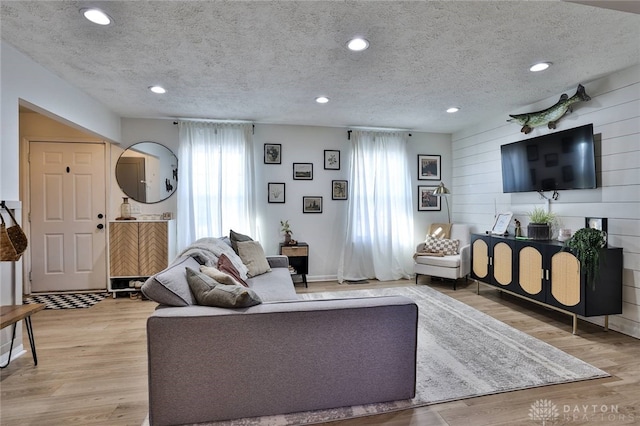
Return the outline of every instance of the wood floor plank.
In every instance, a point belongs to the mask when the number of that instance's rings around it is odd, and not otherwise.
[[[109,298],[88,309],[58,310],[45,310],[33,315],[32,319],[38,352],[39,365],[35,368],[30,354],[23,355],[0,373],[0,423],[4,426],[45,425],[77,425],[140,426],[147,415],[148,405],[147,386],[146,321],[157,305],[153,302],[120,298]],[[566,315],[500,293],[483,285],[478,296],[475,283],[459,281],[456,292],[447,281],[430,281],[425,277],[420,277],[420,285],[427,285],[608,372],[612,377],[486,396],[363,418],[340,421],[333,424],[354,426],[371,425],[401,426],[414,425],[536,425],[529,417],[530,406],[537,400],[548,399],[561,408],[585,405],[618,407],[617,418],[605,421],[607,425],[633,424],[640,421],[640,413],[635,413],[640,405],[640,340],[613,331],[605,332],[601,327],[582,321],[578,324],[578,335],[571,335],[571,319]],[[390,287],[414,286],[414,281],[403,280],[349,285],[333,282],[309,283],[309,289],[297,284],[296,291],[300,293]],[[561,417],[556,424],[598,424],[592,412],[585,418]]]

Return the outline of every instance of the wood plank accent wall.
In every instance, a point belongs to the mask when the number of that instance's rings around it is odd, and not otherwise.
[[[550,201],[550,209],[559,216],[559,227],[570,228],[573,232],[583,227],[585,216],[608,218],[609,245],[623,248],[623,314],[610,317],[610,327],[640,339],[640,64],[632,67],[591,82],[582,82],[592,100],[574,106],[574,111],[559,120],[557,131],[593,123],[596,136],[596,165],[598,176],[598,188],[593,190],[561,191],[558,201]],[[492,227],[495,212],[512,211],[525,230],[528,222],[526,215],[535,206],[545,207],[545,201],[536,193],[502,194],[500,145],[546,134],[552,131],[544,127],[537,128],[529,135],[521,134],[519,125],[506,122],[509,114],[522,113],[544,109],[555,103],[561,93],[557,93],[542,101],[510,111],[452,135],[452,161],[451,204],[453,221],[471,224],[472,232],[482,233]],[[564,90],[570,96],[574,95],[578,81]],[[604,319],[597,317],[588,319],[602,325]],[[513,232],[513,225],[508,231]]]

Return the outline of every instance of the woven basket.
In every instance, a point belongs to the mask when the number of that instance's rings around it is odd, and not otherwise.
[[[28,244],[26,235],[18,224],[11,212],[8,209],[6,210],[13,221],[14,225],[7,227],[4,218],[0,213],[0,261],[18,261],[26,249]]]

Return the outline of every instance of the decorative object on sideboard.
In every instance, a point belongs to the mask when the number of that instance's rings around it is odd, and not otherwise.
[[[123,197],[123,202],[120,207],[120,211],[121,213],[120,217],[117,217],[116,220],[136,220],[136,217],[131,216],[131,205],[129,202],[129,198],[127,197]]]
[[[581,270],[583,270],[586,275],[587,284],[594,290],[598,273],[600,249],[607,247],[606,232],[595,228],[586,227],[579,230],[568,240],[564,244],[566,248],[570,249],[579,261]]]
[[[547,124],[549,129],[555,129],[557,121],[561,118],[568,112],[572,112],[572,105],[578,102],[587,101],[591,99],[586,93],[585,89],[580,83],[575,94],[570,99],[567,94],[562,94],[558,102],[545,110],[522,114],[508,115],[513,118],[506,120],[509,122],[516,122],[523,126],[520,132],[527,134],[531,132],[533,128]]]
[[[571,233],[572,235],[571,229],[563,228],[559,230],[558,241],[564,242],[571,238]]]
[[[281,227],[281,231],[283,232],[285,236],[284,240],[284,244],[290,244],[291,240],[291,236],[292,232],[289,225],[288,220],[282,221],[281,219],[280,223]]]
[[[540,207],[535,207],[533,210],[527,213],[530,221],[527,227],[527,238],[535,240],[551,240],[551,224],[556,217],[554,213],[546,211]]]
[[[122,153],[116,164],[115,173],[118,184],[126,196],[133,200],[143,203],[156,203],[164,200],[171,196],[177,189],[178,171],[178,161],[173,152],[161,144],[149,141],[144,141],[132,145]]]
[[[512,212],[504,212],[496,215],[494,221],[491,231],[489,233],[493,235],[498,235],[505,236],[509,234],[507,230],[513,216]]]
[[[514,219],[515,227],[514,236],[517,237],[522,237],[522,233],[521,224],[519,220],[518,219]]]
[[[443,183],[439,183],[441,184],[433,191],[433,195],[437,197],[444,197],[446,202],[448,217],[448,223],[451,223],[450,210],[448,200],[448,196],[451,192],[445,187]]]

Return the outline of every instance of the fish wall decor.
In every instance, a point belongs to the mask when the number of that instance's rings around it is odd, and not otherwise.
[[[510,115],[511,119],[507,120],[509,122],[516,122],[523,126],[521,132],[527,134],[531,132],[533,128],[547,124],[549,129],[555,129],[557,121],[561,118],[568,112],[572,112],[572,105],[578,102],[587,101],[591,99],[586,93],[585,89],[580,83],[575,94],[570,99],[567,94],[562,94],[559,101],[552,106],[544,110],[540,111],[522,114]]]

